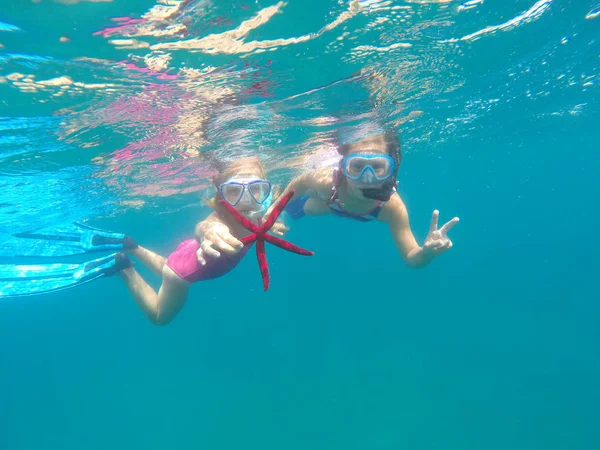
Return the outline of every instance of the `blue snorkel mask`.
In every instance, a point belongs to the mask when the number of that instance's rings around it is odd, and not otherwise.
[[[270,182],[254,177],[234,177],[221,185],[218,190],[222,199],[248,217],[254,217],[263,215],[272,203],[272,187]]]
[[[344,157],[340,163],[340,167],[342,172],[347,179],[365,184],[372,184],[377,185],[371,188],[361,188],[360,190],[365,198],[381,201],[388,201],[396,189],[397,184],[396,177],[398,166],[395,159],[387,154],[375,153],[370,153],[362,154],[356,153]]]
[[[362,154],[356,153],[344,157],[341,164],[342,171],[346,178],[355,181],[361,181],[365,183],[373,183],[387,180],[391,177],[395,175],[396,163],[394,159],[389,155],[377,153],[378,154]]]
[[[381,201],[388,201],[395,191],[398,184],[396,180],[402,158],[398,136],[393,129],[384,127],[375,114],[370,114],[369,117],[363,117],[364,121],[338,129],[339,153],[344,156],[339,165],[339,170],[343,176],[339,183],[340,185],[350,180],[361,184],[360,190],[365,198]],[[370,146],[373,142],[376,148],[371,150]],[[360,146],[356,145],[362,142]]]

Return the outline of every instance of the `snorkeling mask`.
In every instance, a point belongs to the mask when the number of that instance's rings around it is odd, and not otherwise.
[[[394,175],[396,163],[392,157],[386,154],[352,154],[343,158],[341,166],[343,172],[346,178],[356,181],[362,181],[366,183],[371,183],[377,181],[383,181],[388,179]]]
[[[237,177],[229,180],[222,184],[219,188],[220,196],[230,205],[247,216],[262,215],[268,208],[272,202],[272,190],[271,185],[268,181],[252,177]]]
[[[384,181],[380,186],[372,188],[362,188],[361,191],[366,198],[382,201],[388,201],[395,190],[397,183],[395,178],[397,167],[396,161],[390,156],[386,154],[357,154],[346,155],[341,162],[341,170],[345,177],[351,180],[369,184]]]

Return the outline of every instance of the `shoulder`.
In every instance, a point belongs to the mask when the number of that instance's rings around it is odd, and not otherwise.
[[[313,189],[318,192],[329,191],[333,185],[334,169],[330,167],[325,168],[321,168],[309,171],[302,174],[295,178],[293,182],[296,185],[311,189]]]
[[[381,210],[378,215],[377,219],[382,222],[399,224],[408,222],[408,213],[405,205],[403,201],[398,193],[394,193],[387,202],[383,205]]]

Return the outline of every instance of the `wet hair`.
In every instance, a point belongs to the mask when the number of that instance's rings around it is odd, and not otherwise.
[[[243,157],[232,161],[222,162],[218,162],[212,163],[216,173],[212,178],[213,185],[218,188],[222,184],[230,178],[241,173],[253,172],[261,178],[265,179],[267,175],[265,168],[258,157]]]

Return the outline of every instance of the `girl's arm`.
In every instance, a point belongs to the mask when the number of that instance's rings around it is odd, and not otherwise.
[[[286,187],[278,198],[269,208],[266,214],[267,217],[278,203],[280,199],[293,190],[294,194],[290,201],[290,203],[306,194],[311,189],[319,192],[325,190],[329,191],[330,189],[332,177],[332,168],[321,168],[304,173],[293,179]]]
[[[422,247],[418,245],[410,227],[408,212],[404,204],[399,195],[394,195],[386,204],[384,208],[379,215],[378,219],[384,222],[388,223],[393,239],[403,259],[409,267],[416,268],[422,268],[427,266],[431,261],[444,252],[452,247],[452,243],[447,236],[447,232],[460,220],[456,217],[454,218],[438,229],[438,221],[439,213],[436,209],[433,213],[429,232]]]
[[[383,208],[378,217],[379,221],[387,222],[395,244],[403,259],[408,266],[414,268],[422,268],[429,264],[430,260],[423,251],[423,248],[419,246],[414,236],[410,227],[408,212],[405,205],[399,195],[393,195]]]

